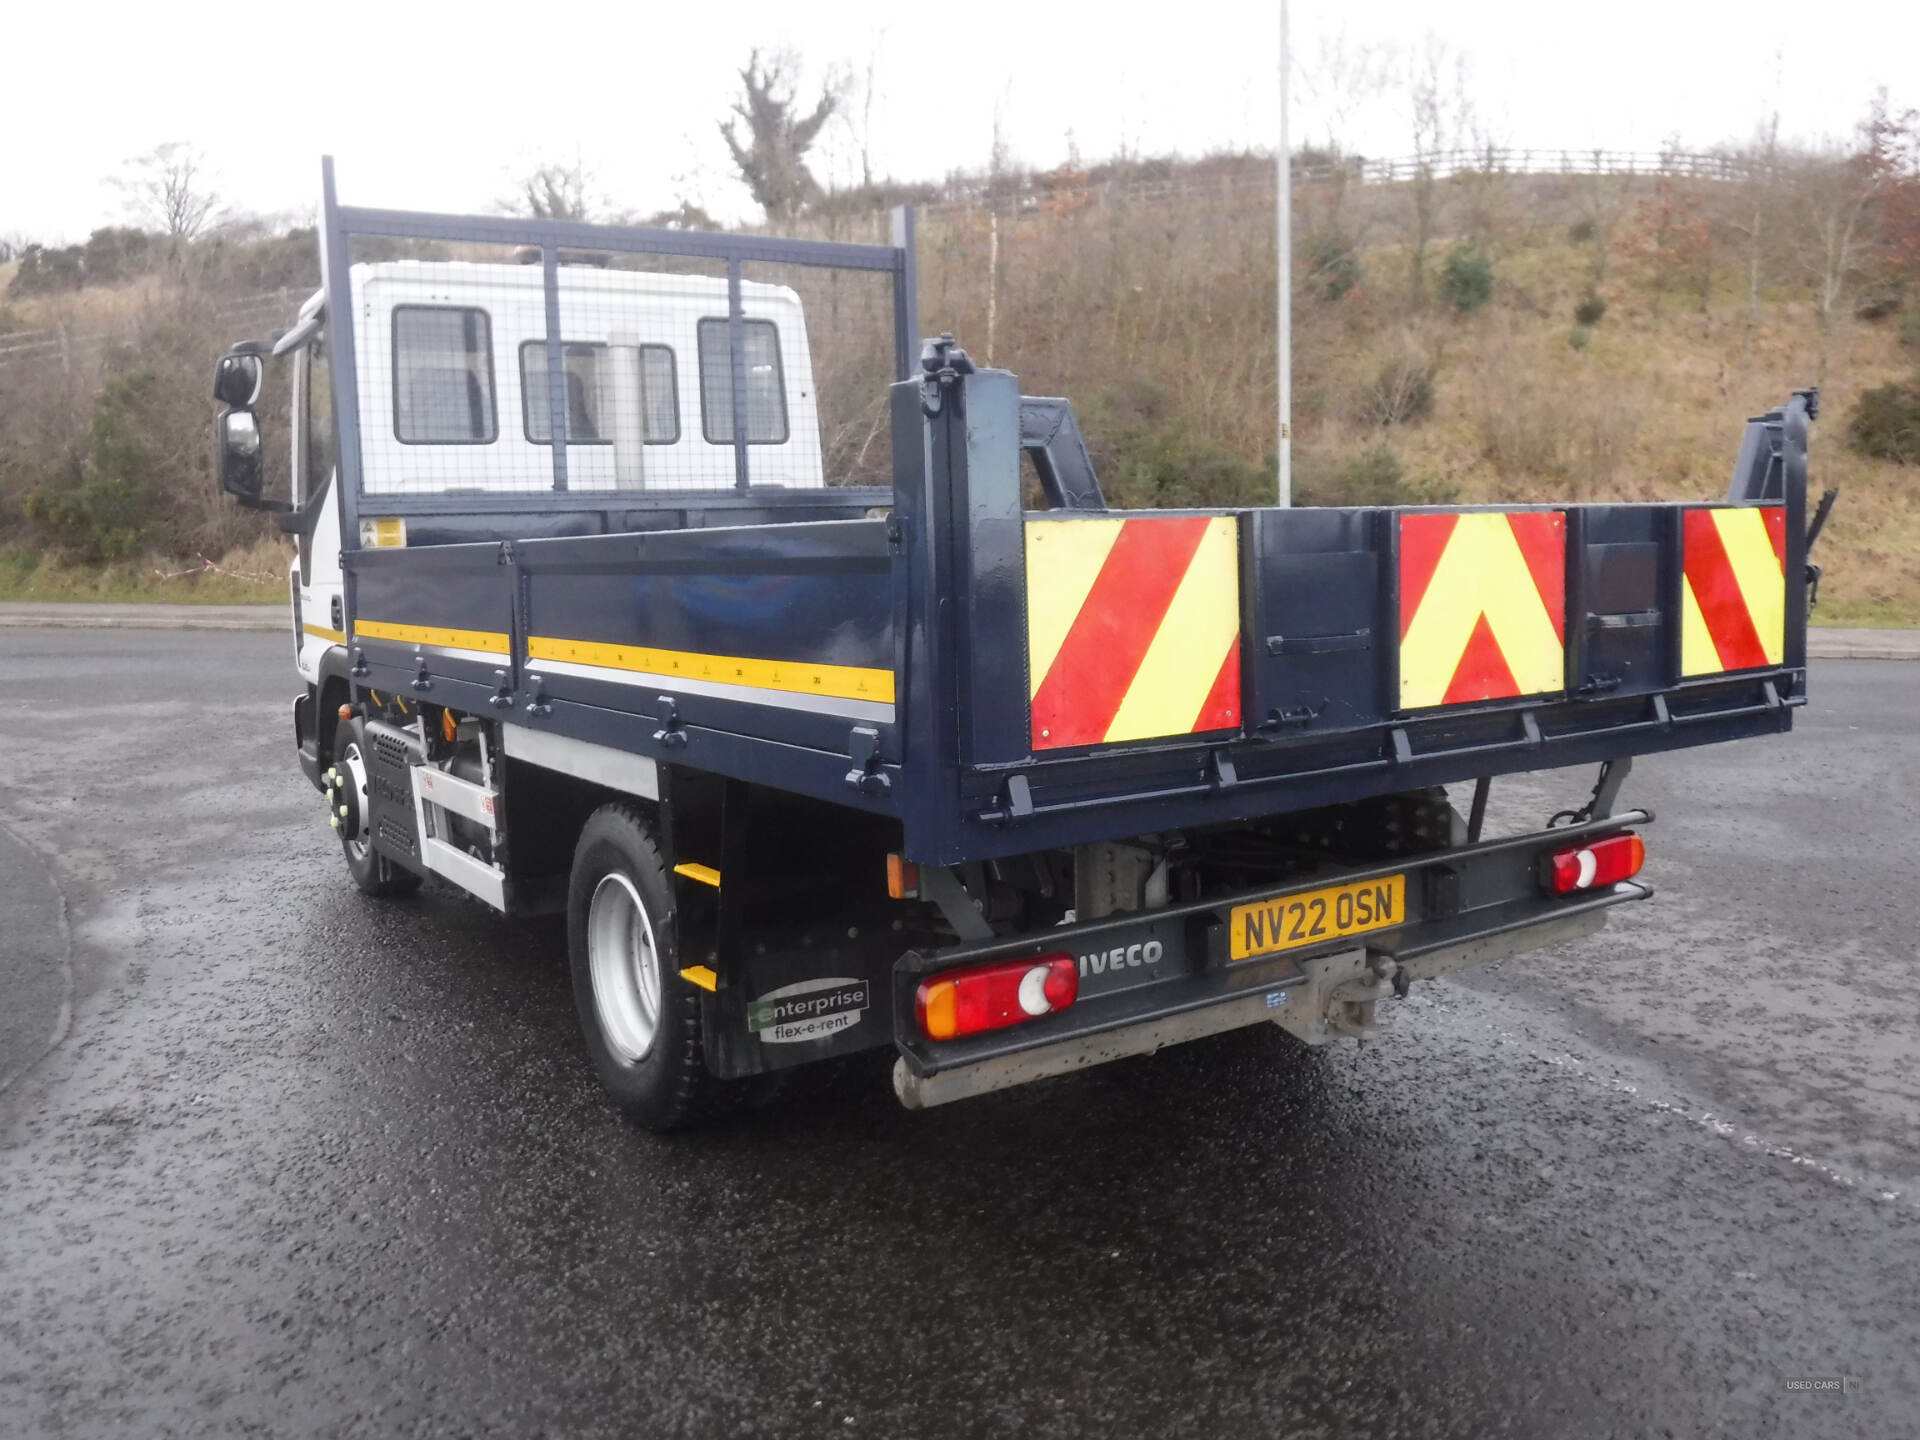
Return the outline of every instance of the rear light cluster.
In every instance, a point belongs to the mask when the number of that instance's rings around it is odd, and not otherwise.
[[[886,857],[887,886],[890,898],[897,900],[919,898],[919,874],[917,865],[896,853],[889,853]]]
[[[1644,863],[1645,845],[1639,834],[1626,832],[1553,852],[1542,860],[1541,878],[1544,888],[1555,894],[1570,894],[1604,888],[1637,875]]]
[[[1022,960],[991,962],[953,969],[930,977],[919,984],[915,998],[916,1018],[921,1031],[929,1040],[946,1041],[1020,1024],[1070,1007],[1077,997],[1078,969],[1072,955],[1044,955]]]

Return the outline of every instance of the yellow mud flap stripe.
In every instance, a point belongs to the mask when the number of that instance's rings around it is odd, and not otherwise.
[[[894,700],[894,675],[892,670],[692,653],[646,647],[534,636],[527,641],[528,659],[577,664],[740,686],[891,704]]]
[[[353,629],[356,636],[399,643],[472,650],[503,655],[510,653],[509,637],[506,633],[413,625],[360,619],[355,618]]]
[[[702,884],[717,888],[721,886],[721,872],[710,866],[696,862],[683,862],[674,866],[674,873]]]

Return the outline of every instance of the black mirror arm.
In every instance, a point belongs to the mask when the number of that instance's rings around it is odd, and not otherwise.
[[[285,502],[273,502],[272,507],[276,516],[276,523],[283,533],[303,537],[311,535],[333,479],[329,476],[308,499],[296,506]]]

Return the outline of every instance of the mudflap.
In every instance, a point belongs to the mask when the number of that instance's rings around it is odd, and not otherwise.
[[[708,1065],[718,1075],[728,1078],[755,1075],[894,1044],[890,995],[891,973],[902,948],[883,918],[873,934],[856,922],[840,929],[836,937],[788,935],[786,949],[767,948],[748,957],[738,981],[707,993],[703,1007],[703,1039]]]
[[[898,827],[886,819],[767,789],[663,767],[663,808],[684,976],[703,989],[703,1043],[709,1069],[725,1079],[751,1076],[890,1045],[895,1042],[891,990],[894,964],[905,951],[930,942],[917,906],[888,899],[884,856],[898,845]]]
[[[316,790],[324,794],[326,789],[318,748],[314,693],[309,687],[297,694],[292,703],[292,714],[296,751],[302,773]]]

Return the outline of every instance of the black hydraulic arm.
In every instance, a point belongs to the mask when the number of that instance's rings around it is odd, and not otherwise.
[[[1020,444],[1033,461],[1050,508],[1085,511],[1105,511],[1106,503],[1069,401],[1062,397],[1020,397]]]

